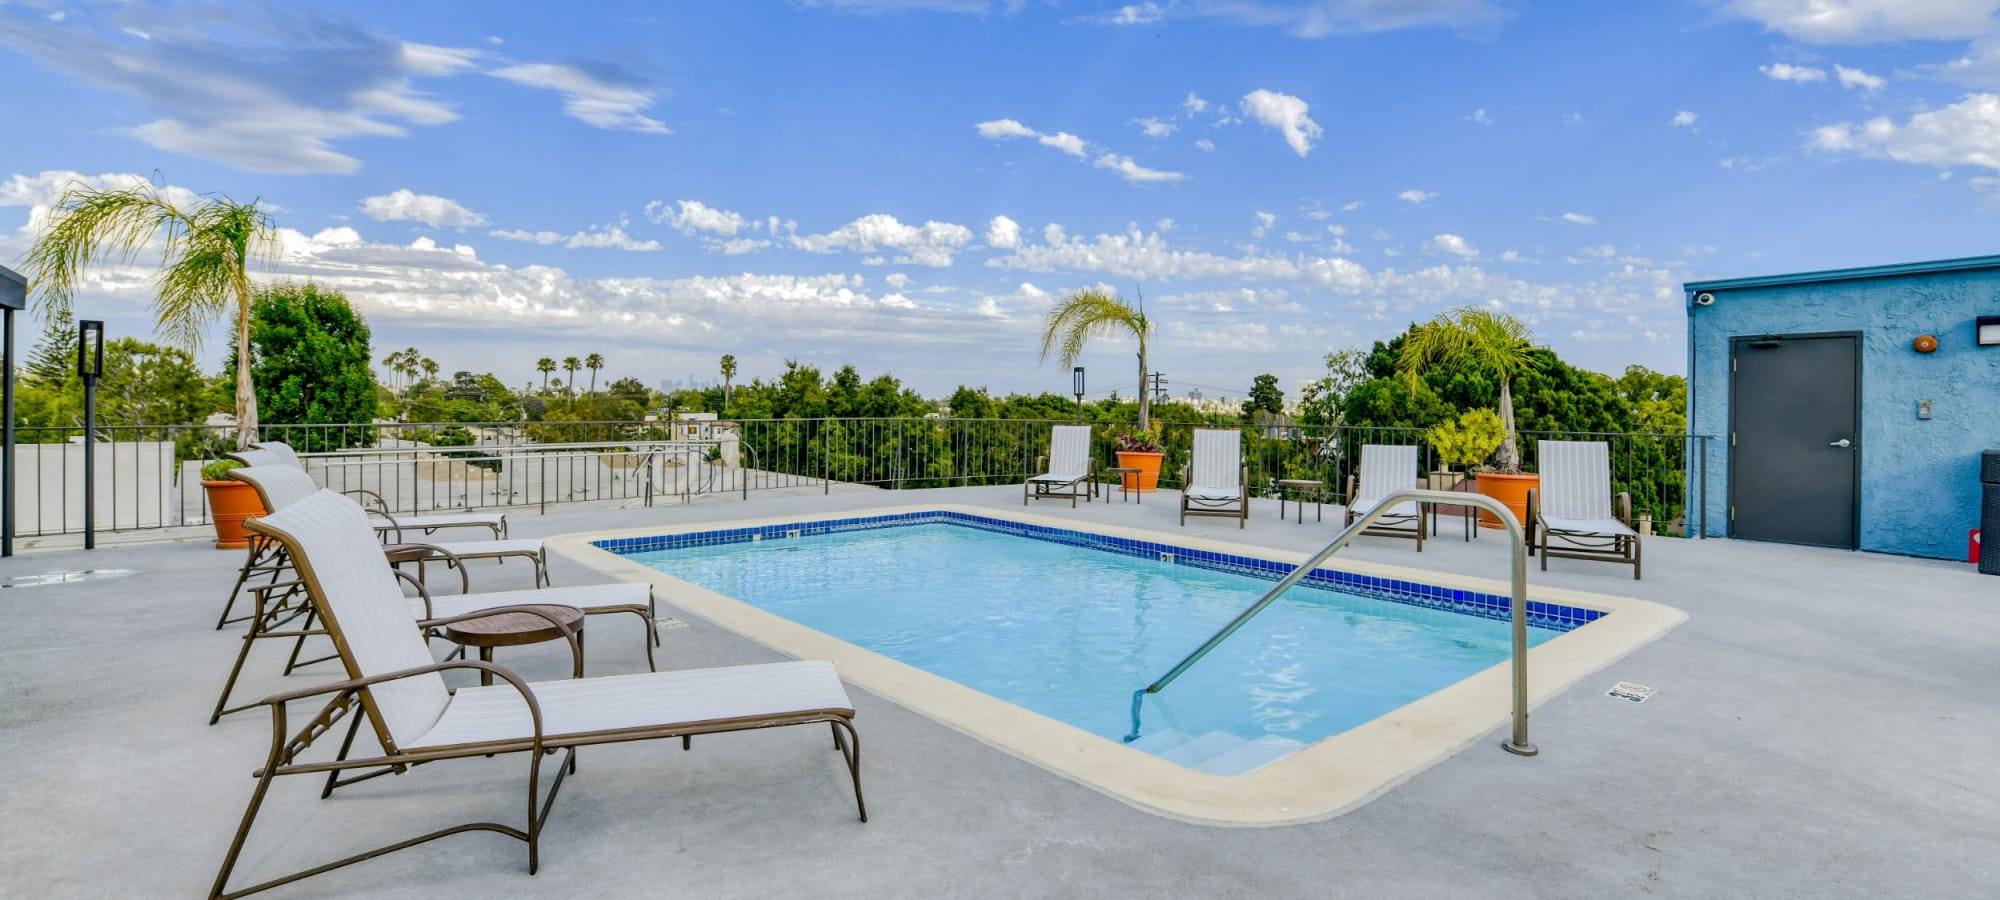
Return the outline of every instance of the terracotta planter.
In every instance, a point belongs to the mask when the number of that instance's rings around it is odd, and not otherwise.
[[[202,484],[205,491],[212,521],[217,535],[216,545],[217,549],[239,549],[248,545],[248,535],[243,526],[244,519],[265,515],[265,511],[255,489],[247,483],[233,480],[215,481],[203,480]]]
[[[1131,488],[1142,493],[1156,491],[1159,474],[1165,453],[1153,452],[1116,451],[1119,468],[1133,468],[1141,470],[1135,475],[1128,474],[1123,477],[1136,480]]]
[[[1477,474],[1475,484],[1479,492],[1506,505],[1522,524],[1525,532],[1527,521],[1527,491],[1539,487],[1539,476],[1534,474],[1508,474],[1489,472]],[[1504,527],[1499,519],[1482,510],[1480,516],[1481,527],[1494,528]]]

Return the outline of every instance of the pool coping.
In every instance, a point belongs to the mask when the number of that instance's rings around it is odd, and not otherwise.
[[[875,507],[816,515],[772,515],[561,535],[545,540],[547,549],[614,579],[651,583],[661,601],[786,655],[830,660],[846,681],[945,724],[987,744],[1141,809],[1186,821],[1223,825],[1281,825],[1323,820],[1357,808],[1510,722],[1511,666],[1506,660],[1402,707],[1245,774],[1225,777],[1192,770],[663,573],[595,545],[595,541],[930,511],[944,511],[1295,564],[1306,560],[1308,553],[963,504],[934,503]],[[1668,632],[1687,618],[1686,612],[1653,601],[1529,584],[1533,600],[1602,611],[1608,615],[1548,639],[1529,651],[1531,708]],[[1322,565],[1360,575],[1414,581],[1445,588],[1507,595],[1511,588],[1503,581],[1338,558]]]

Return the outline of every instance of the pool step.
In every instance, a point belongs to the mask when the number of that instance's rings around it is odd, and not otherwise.
[[[1298,741],[1269,734],[1250,741],[1222,731],[1212,731],[1195,737],[1171,728],[1163,728],[1144,735],[1130,746],[1183,766],[1212,774],[1233,775],[1245,773],[1286,755],[1304,746]]]

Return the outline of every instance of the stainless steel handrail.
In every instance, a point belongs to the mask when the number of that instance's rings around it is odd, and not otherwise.
[[[1511,549],[1511,597],[1513,710],[1511,738],[1503,743],[1503,748],[1516,755],[1533,756],[1539,751],[1528,739],[1528,694],[1527,683],[1526,542],[1520,522],[1505,505],[1483,494],[1414,489],[1391,494],[1287,575],[1259,599],[1159,679],[1134,692],[1131,705],[1132,730],[1124,739],[1127,743],[1139,738],[1141,702],[1146,694],[1157,694],[1318,566],[1401,503],[1415,501],[1420,505],[1430,503],[1476,506],[1493,514],[1508,530]]]

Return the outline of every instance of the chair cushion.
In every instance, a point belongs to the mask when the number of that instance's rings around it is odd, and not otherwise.
[[[853,712],[853,707],[831,662],[808,660],[757,665],[685,670],[529,683],[542,712],[544,738],[641,728],[821,712]],[[431,747],[531,738],[532,721],[521,695],[510,685],[459,688],[435,724],[416,742],[403,744],[404,748]]]
[[[1552,532],[1586,535],[1625,536],[1635,536],[1637,532],[1614,518],[1582,519],[1559,517],[1542,514],[1540,520],[1543,526]]]
[[[1241,498],[1241,490],[1234,488],[1227,488],[1200,486],[1191,486],[1185,492],[1186,497],[1191,500],[1215,502],[1220,501],[1234,501]]]
[[[461,558],[470,559],[480,559],[507,556],[523,556],[538,557],[542,551],[542,542],[536,539],[499,540],[448,542],[438,542],[433,544]]]

